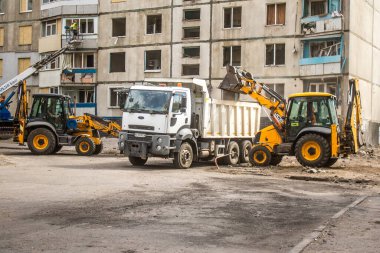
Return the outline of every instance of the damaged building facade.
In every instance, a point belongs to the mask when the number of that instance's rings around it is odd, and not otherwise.
[[[99,47],[98,60],[101,64],[98,69],[98,115],[117,117],[121,115],[118,105],[117,89],[141,82],[146,78],[155,77],[190,78],[194,77],[206,79],[212,89],[212,97],[219,98],[224,95],[217,87],[225,74],[225,65],[241,66],[253,73],[254,77],[267,84],[283,96],[298,92],[311,91],[328,92],[336,95],[339,101],[339,112],[344,115],[348,85],[348,80],[353,77],[360,79],[363,102],[363,113],[366,142],[374,144],[379,144],[380,110],[376,103],[380,98],[380,36],[375,31],[379,31],[380,21],[380,2],[360,0],[261,0],[238,1],[174,0],[147,1],[135,0],[112,0],[99,2]]]
[[[322,91],[334,94],[338,97],[340,114],[345,113],[348,80],[353,77],[360,79],[366,142],[374,144],[379,144],[380,110],[376,103],[380,98],[380,33],[380,1],[370,0],[193,0],[24,0],[10,1],[0,0],[0,82],[3,83],[42,57],[66,45],[67,37],[66,29],[74,20],[78,21],[80,45],[76,52],[68,52],[27,81],[29,93],[57,93],[69,95],[76,100],[76,113],[88,112],[107,118],[121,118],[118,90],[152,77],[199,78],[207,80],[215,99],[224,96],[217,87],[225,75],[225,65],[241,66],[252,73],[255,78],[263,82],[285,97],[292,93],[308,91]]]
[[[85,112],[89,113],[96,114],[96,105],[95,100],[97,73],[97,54],[98,32],[98,0],[43,0],[41,4],[41,32],[38,50],[41,58],[42,57],[66,46],[71,36],[69,29],[73,22],[77,22],[78,26],[78,35],[76,39],[80,42],[75,51],[68,51],[44,68],[39,74],[39,81],[40,91],[68,95],[74,100],[76,113],[80,115]]]

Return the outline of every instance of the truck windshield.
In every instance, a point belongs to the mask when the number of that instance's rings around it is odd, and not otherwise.
[[[168,91],[146,90],[130,90],[127,100],[124,107],[124,111],[129,112],[135,112],[157,114],[167,114],[169,109],[170,101],[172,93]]]

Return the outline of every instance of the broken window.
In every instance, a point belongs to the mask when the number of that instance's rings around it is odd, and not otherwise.
[[[234,66],[241,66],[241,46],[231,46],[229,47],[223,47],[223,66],[229,65]]]
[[[327,0],[309,0],[309,12],[311,16],[322,15],[327,13]]]
[[[269,66],[280,65],[284,65],[285,63],[285,44],[267,44],[266,47],[266,65]]]
[[[183,28],[183,37],[184,39],[191,38],[199,38],[200,36],[200,27],[187,27]]]
[[[225,8],[224,11],[224,28],[232,28],[241,27],[242,19],[242,7],[235,7],[231,8]]]
[[[147,34],[152,34],[161,33],[162,31],[162,15],[148,15],[147,18]]]
[[[110,95],[109,99],[110,103],[109,106],[112,107],[119,107],[119,101],[118,90],[121,88],[110,88],[109,91],[109,97]]]
[[[200,9],[192,9],[190,10],[184,10],[184,20],[200,20]]]
[[[112,19],[112,37],[115,37],[126,36],[126,18],[114,18],[116,19]]]
[[[185,64],[183,65],[182,66],[182,74],[183,76],[194,75],[199,75],[200,69],[200,65],[198,64]]]
[[[183,58],[199,58],[200,56],[200,48],[199,46],[197,47],[184,47],[183,50]]]
[[[125,72],[125,52],[121,52],[117,53],[110,53],[110,73],[121,72]]]
[[[148,71],[157,70],[161,70],[161,50],[153,50],[149,51],[146,51],[145,54],[145,70]]]
[[[286,4],[284,3],[280,4],[271,4],[267,5],[267,25],[284,25],[285,23],[286,8]]]
[[[95,67],[94,54],[84,54],[84,66],[82,67],[87,68],[93,68]]]
[[[60,56],[59,56],[49,63],[45,65],[44,69],[47,70],[51,70],[60,68]],[[42,54],[40,58],[41,60],[49,56],[49,54]]]
[[[93,88],[90,88],[86,89],[80,89],[78,93],[79,93],[78,99],[78,103],[94,103],[95,99],[95,93]]]
[[[310,57],[318,57],[331,56],[340,55],[340,47],[341,43],[336,41],[317,41],[315,42],[310,42]]]

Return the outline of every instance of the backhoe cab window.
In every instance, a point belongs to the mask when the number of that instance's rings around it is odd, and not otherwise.
[[[314,98],[300,97],[298,98],[294,98],[291,105],[289,114],[289,119],[291,123],[291,126],[299,126],[303,125],[314,126],[330,127],[331,124],[335,123],[336,116],[335,109],[332,115],[330,111],[331,107],[331,98]]]
[[[127,112],[138,113],[164,114],[167,114],[169,109],[170,102],[172,93],[171,92],[163,91],[137,90],[130,90],[127,101],[123,110]]]

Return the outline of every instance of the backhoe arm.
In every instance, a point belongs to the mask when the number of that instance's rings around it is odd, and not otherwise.
[[[355,154],[363,144],[361,139],[362,133],[361,126],[362,128],[362,111],[361,98],[359,88],[359,81],[356,79],[351,79],[349,82],[348,105],[347,113],[344,124],[343,129],[343,142],[342,140],[343,148],[344,155]]]
[[[90,129],[97,130],[108,135],[118,138],[119,134],[119,131],[121,131],[121,127],[118,123],[111,121],[106,121],[101,118],[91,114],[86,113],[82,116],[75,117],[78,123],[78,129],[82,131],[85,130]]]
[[[280,95],[276,92],[265,85],[261,83],[255,81],[250,73],[245,71],[240,70],[232,66],[227,66],[227,74],[222,82],[219,87],[220,89],[232,92],[239,93],[247,94],[256,101],[262,106],[270,110],[270,114],[269,117],[276,127],[278,129],[282,131],[284,130],[285,124],[284,118],[285,116],[286,100]]]

